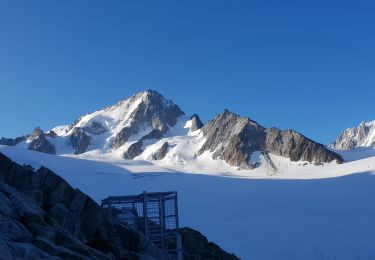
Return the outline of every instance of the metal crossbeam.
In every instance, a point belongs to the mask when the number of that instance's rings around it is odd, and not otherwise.
[[[148,193],[144,192],[138,195],[116,196],[110,196],[105,199],[103,199],[101,205],[105,212],[111,220],[124,222],[136,229],[141,231],[147,237],[157,246],[173,255],[176,259],[181,260],[182,258],[182,251],[180,237],[178,232],[179,226],[178,215],[177,192],[154,192]]]

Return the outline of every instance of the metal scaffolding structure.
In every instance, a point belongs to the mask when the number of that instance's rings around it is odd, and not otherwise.
[[[145,236],[161,249],[165,250],[177,259],[182,260],[182,246],[180,234],[178,233],[179,225],[178,215],[177,192],[156,192],[148,193],[144,191],[143,193],[138,195],[118,196],[111,196],[103,200],[102,201],[101,205],[105,212],[112,221],[120,221],[129,225],[138,230],[141,230]]]

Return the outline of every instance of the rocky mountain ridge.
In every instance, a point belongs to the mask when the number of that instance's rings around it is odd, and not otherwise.
[[[254,153],[260,153],[267,157],[269,153],[290,159],[292,161],[301,161],[319,164],[334,161],[341,163],[342,159],[339,155],[331,151],[324,146],[309,139],[294,130],[281,130],[277,128],[265,128],[256,122],[226,110],[214,119],[204,125],[197,114],[189,117],[173,102],[164,98],[161,94],[153,90],[147,90],[121,101],[114,105],[85,115],[76,120],[72,125],[56,127],[45,133],[38,128],[30,135],[24,138],[8,139],[1,139],[0,144],[22,146],[26,147],[31,150],[54,154],[79,154],[96,150],[102,153],[122,152],[123,158],[130,160],[138,158],[151,149],[152,154],[147,160],[165,161],[171,158],[166,155],[176,148],[177,141],[169,138],[178,136],[179,142],[200,142],[199,138],[203,137],[204,141],[198,149],[190,151],[191,156],[200,156],[206,152],[212,153],[212,158],[216,160],[223,160],[230,165],[243,169],[252,169],[258,166],[259,162],[252,159]]]
[[[257,167],[256,162],[252,163],[251,160],[253,153],[258,151],[264,154],[272,153],[272,154],[288,158],[292,161],[306,161],[318,164],[335,160],[338,164],[343,162],[341,156],[329,150],[322,145],[315,142],[307,138],[298,132],[291,130],[282,130],[275,128],[266,128],[253,121],[248,118],[239,116],[227,110],[205,125],[202,129],[203,134],[206,138],[206,141],[201,148],[198,153],[201,154],[206,151],[213,152],[213,157],[223,159],[231,165],[244,169]]]

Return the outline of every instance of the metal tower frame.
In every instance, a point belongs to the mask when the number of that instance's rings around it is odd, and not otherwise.
[[[161,249],[166,250],[169,254],[174,256],[178,260],[182,260],[182,246],[180,234],[178,233],[179,225],[177,195],[177,191],[167,192],[154,192],[148,193],[144,191],[143,193],[138,195],[118,196],[110,196],[102,201],[101,205],[110,220],[115,221],[122,221],[133,227],[142,231],[145,236]]]

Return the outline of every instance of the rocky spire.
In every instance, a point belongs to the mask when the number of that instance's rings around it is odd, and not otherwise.
[[[201,121],[198,115],[197,114],[193,114],[190,118],[191,120],[191,131],[195,131],[201,129],[204,125]]]

